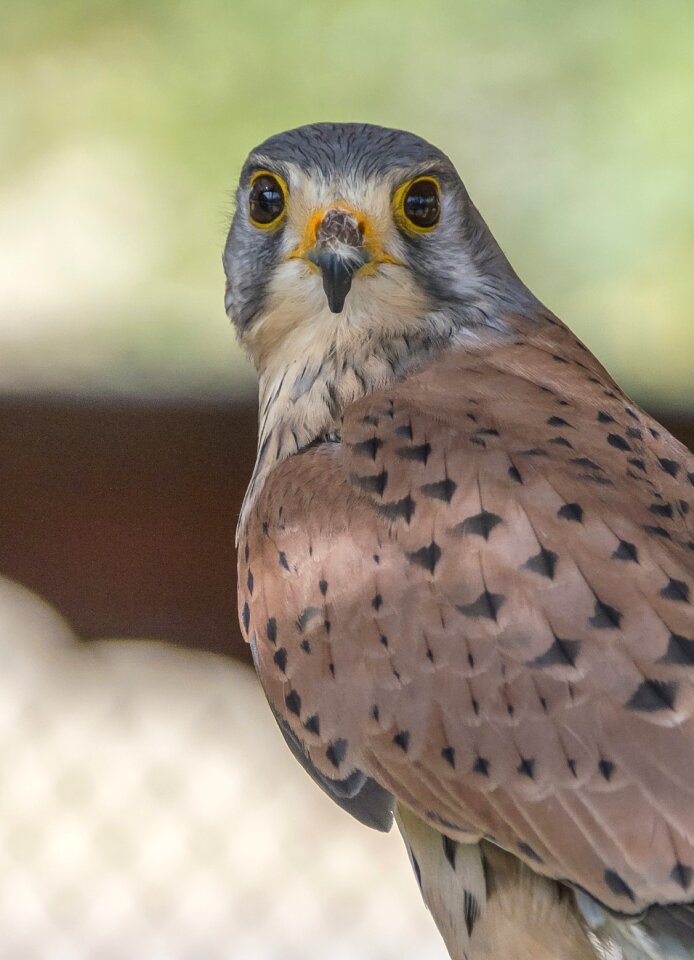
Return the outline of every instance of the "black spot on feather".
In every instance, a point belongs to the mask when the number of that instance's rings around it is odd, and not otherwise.
[[[477,756],[472,768],[474,772],[484,776],[489,776],[490,761],[486,758],[482,756]]]
[[[589,618],[589,622],[595,629],[618,629],[621,623],[622,613],[615,608],[597,598],[596,598],[593,617]]]
[[[463,897],[463,904],[464,916],[468,937],[470,937],[479,915],[479,904],[475,896],[469,890],[464,890]]]
[[[318,715],[314,714],[308,718],[304,724],[304,727],[307,731],[316,735],[320,735],[320,720]]]
[[[450,478],[446,478],[432,483],[424,484],[420,489],[423,494],[428,497],[450,503],[454,493],[457,488],[457,484]]]
[[[613,482],[610,478],[595,474],[582,473],[577,475],[579,479],[603,486],[614,486]]]
[[[531,779],[534,779],[534,775],[535,759],[522,757],[520,763],[517,768],[518,773]]]
[[[659,503],[654,503],[649,506],[649,511],[656,515],[671,519],[673,516],[673,509],[671,504],[667,503],[663,504]]]
[[[377,505],[377,509],[380,515],[389,521],[393,522],[400,519],[404,519],[409,524],[415,512],[416,507],[416,503],[409,494],[407,496],[398,501]]]
[[[427,442],[418,446],[401,447],[396,450],[397,455],[402,459],[419,462],[426,465],[432,448],[430,444]]]
[[[607,435],[607,443],[616,449],[624,451],[632,451],[632,448],[626,440],[621,435],[613,433]]]
[[[668,540],[672,539],[671,535],[668,530],[659,525],[644,525],[643,529],[648,533],[653,536],[657,536]]]
[[[607,886],[614,895],[625,897],[634,902],[634,896],[633,892],[626,882],[614,871],[609,869],[604,872],[604,879]]]
[[[583,516],[583,508],[577,503],[569,503],[564,505],[558,510],[557,515],[559,518],[581,523]]]
[[[518,851],[535,862],[542,864],[543,860],[530,845],[523,841],[519,841],[517,844]]]
[[[677,602],[688,603],[690,598],[690,589],[687,583],[670,577],[667,585],[660,590],[660,595],[664,598]]]
[[[572,429],[576,429],[571,424],[561,417],[557,416],[551,416],[546,422],[547,425],[554,427],[564,427]]]
[[[301,706],[301,698],[296,690],[292,690],[285,696],[285,705],[289,711],[297,716],[300,716]]]
[[[464,535],[477,535],[482,537],[487,541],[494,528],[503,522],[502,518],[495,514],[482,509],[481,512],[473,516],[467,518],[461,523],[454,528],[455,532]]]
[[[418,886],[422,891],[422,881],[421,870],[418,862],[410,847],[410,857]]]
[[[558,555],[552,551],[541,546],[539,553],[531,557],[523,564],[523,568],[527,569],[549,579],[553,579],[558,559]]]
[[[694,665],[694,640],[688,638],[671,632],[668,643],[668,647],[665,654],[659,659],[658,663],[677,665]]]
[[[485,589],[476,600],[470,603],[461,605],[457,605],[456,609],[462,614],[467,617],[474,618],[482,618],[496,621],[498,612],[505,600],[504,595],[491,593]]]
[[[638,554],[636,546],[632,543],[620,539],[619,545],[612,554],[610,558],[639,563],[638,562]]]
[[[286,672],[287,658],[288,660],[287,650],[284,648],[279,648],[275,653],[273,658],[274,662],[283,673]]]
[[[436,542],[432,541],[428,546],[423,546],[418,550],[407,554],[408,560],[412,563],[420,566],[427,570],[433,575],[436,566],[442,554],[441,549]]]
[[[579,640],[569,640],[560,638],[555,636],[552,645],[542,654],[528,662],[528,666],[534,668],[542,668],[554,666],[569,666],[574,668],[580,651],[581,643]]]
[[[626,705],[627,709],[645,712],[658,712],[664,710],[673,710],[677,691],[677,684],[673,682],[646,679],[639,686]]]
[[[570,449],[574,449],[570,441],[566,438],[562,436],[556,436],[558,437],[551,438],[548,442],[552,444],[565,447]]]
[[[340,738],[338,738],[330,744],[326,750],[326,757],[331,764],[336,768],[338,768],[345,758],[347,751],[347,740]]]
[[[388,482],[388,472],[384,468],[379,474],[363,475],[351,474],[350,479],[353,485],[368,493],[374,493],[382,497]]]
[[[606,759],[602,758],[598,763],[598,767],[601,774],[604,779],[609,782],[614,771],[615,767],[614,763]]]
[[[349,444],[355,455],[368,457],[375,461],[378,452],[383,445],[383,441],[378,437],[374,436],[366,440]]]
[[[676,477],[679,471],[681,464],[674,460],[666,458],[658,458],[658,462],[661,469],[672,477]]]
[[[691,883],[694,872],[691,866],[685,865],[679,861],[677,861],[670,874],[670,879],[684,890],[688,890]]]
[[[442,835],[442,843],[445,857],[453,870],[456,870],[456,854],[458,845],[456,841],[445,835]]]
[[[571,460],[570,463],[584,469],[598,471],[603,471],[603,468],[588,457],[579,457]]]

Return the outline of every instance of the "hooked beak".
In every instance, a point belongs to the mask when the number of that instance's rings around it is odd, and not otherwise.
[[[351,288],[353,276],[361,267],[373,258],[364,245],[363,231],[355,216],[350,212],[340,209],[333,209],[326,213],[316,231],[316,245],[306,253],[306,258],[321,269],[324,290],[330,311],[337,314],[342,312],[346,298]]]
[[[358,269],[371,258],[368,255],[353,259],[328,249],[318,249],[310,251],[306,257],[319,267],[322,275],[323,287],[331,312],[338,314],[342,312],[346,298],[351,288],[353,276]]]

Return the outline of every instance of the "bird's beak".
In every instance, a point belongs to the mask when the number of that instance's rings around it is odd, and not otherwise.
[[[360,252],[360,257],[354,257],[325,248],[318,247],[310,251],[307,255],[307,259],[317,265],[321,271],[324,290],[330,311],[337,314],[342,312],[346,298],[351,288],[354,273],[365,263],[370,259],[366,251]]]
[[[327,210],[316,229],[314,246],[306,252],[305,257],[319,268],[322,274],[323,286],[330,311],[337,314],[342,312],[346,298],[351,288],[353,276],[360,268],[373,259],[371,254],[364,245],[364,229],[356,215],[350,211],[339,208]]]

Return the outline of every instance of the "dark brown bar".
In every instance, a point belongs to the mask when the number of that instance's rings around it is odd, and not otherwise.
[[[53,398],[0,399],[0,573],[26,585],[53,604],[81,636],[88,639],[113,636],[159,638],[187,646],[248,658],[237,627],[234,533],[238,512],[254,459],[256,420],[255,407],[61,400]],[[662,414],[659,418],[690,447],[694,444],[694,416]]]
[[[237,624],[234,534],[238,511],[254,459],[256,416],[254,407],[239,407],[127,404],[48,399],[0,400],[0,572],[28,586],[55,605],[83,638],[119,636],[159,638],[188,646],[246,657]]]

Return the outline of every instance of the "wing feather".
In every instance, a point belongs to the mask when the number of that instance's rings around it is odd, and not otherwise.
[[[449,352],[416,374],[352,405],[345,411],[341,444],[318,445],[276,467],[254,507],[240,555],[240,607],[268,697],[322,777],[342,780],[358,769],[450,836],[489,836],[540,872],[573,882],[616,911],[636,913],[649,903],[691,900],[694,859],[694,612],[694,546],[688,505],[694,480],[694,457],[625,398],[598,365],[562,330],[501,347]]]

